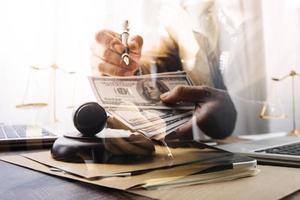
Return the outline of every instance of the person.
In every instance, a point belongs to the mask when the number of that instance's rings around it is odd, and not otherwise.
[[[145,80],[141,80],[138,85],[142,85],[141,86],[137,88],[140,93],[141,91],[141,96],[152,103],[155,103],[161,101],[160,96],[162,94],[168,91],[169,91],[169,89],[162,81],[158,80],[154,81],[155,80],[143,79]]]
[[[209,81],[204,81],[207,76],[207,71],[199,67],[192,73],[188,73],[192,78],[197,79],[196,86],[177,86],[173,89],[160,95],[160,99],[165,103],[174,104],[182,101],[195,103],[195,109],[194,114],[190,121],[179,127],[175,132],[168,135],[165,139],[194,139],[193,129],[194,130],[193,123],[196,123],[200,130],[212,138],[221,139],[230,136],[234,129],[237,116],[237,112],[224,84],[219,70],[215,68],[210,71],[214,84],[209,84]],[[142,54],[143,38],[138,35],[132,36],[128,42],[130,61],[128,66],[121,62],[121,56],[125,49],[124,45],[121,43],[119,34],[110,30],[101,30],[95,35],[95,40],[91,48],[92,52],[92,57],[91,62],[93,69],[98,75],[119,76],[128,76],[135,75],[141,65],[143,73],[150,73],[152,64],[147,63],[147,57]],[[169,71],[183,70],[183,61],[187,54],[182,50],[184,45],[187,45],[186,50],[194,49],[192,43],[182,39],[183,29],[180,30],[179,33],[170,28],[168,37],[162,38],[159,48],[160,53],[156,54],[155,59],[157,73]],[[186,34],[189,38],[196,37],[195,43],[204,39],[201,35]],[[203,53],[196,53],[196,59],[203,61],[205,57]],[[182,41],[186,41],[183,45]]]

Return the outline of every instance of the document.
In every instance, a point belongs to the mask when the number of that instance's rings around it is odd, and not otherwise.
[[[131,176],[118,176],[91,178],[86,178],[77,175],[77,173],[73,174],[47,165],[41,162],[36,161],[19,155],[14,155],[12,156],[6,156],[0,158],[3,161],[22,166],[38,171],[57,176],[80,181],[96,185],[104,186],[106,187],[123,190],[128,190],[136,188],[140,188],[140,186],[146,184],[147,180],[156,179],[163,177],[176,177],[179,175],[183,177],[197,173],[202,171],[215,165],[209,163],[201,165],[198,163],[192,163],[188,165],[177,166],[173,168],[161,169],[156,170],[145,173],[139,175]]]
[[[142,171],[148,171],[155,170],[163,168],[168,168],[171,166],[176,166],[214,159],[224,157],[226,154],[220,154],[213,150],[208,149],[186,148],[177,148],[171,149],[174,159],[170,159],[167,155],[167,151],[164,146],[155,146],[155,155],[150,159],[142,159],[133,163],[113,164],[115,163],[71,163],[54,160],[51,156],[49,151],[34,153],[21,154],[22,156],[40,163],[42,163],[48,166],[54,167],[66,172],[80,176],[88,179],[95,178],[111,176],[130,175],[136,174]]]
[[[49,151],[1,157],[1,160],[46,173],[71,179],[112,188],[124,190],[149,189],[168,189],[172,188],[192,185],[232,180],[244,177],[256,175],[259,171],[254,164],[251,164],[251,160],[239,157],[236,161],[232,154],[212,149],[199,149],[189,148],[187,149],[179,148],[173,149],[176,160],[173,165],[169,165],[165,160],[155,160],[144,163],[128,164],[107,164],[85,163],[66,163],[53,160]],[[243,163],[240,167],[236,168],[232,166],[233,161]],[[123,172],[131,172],[130,176]]]

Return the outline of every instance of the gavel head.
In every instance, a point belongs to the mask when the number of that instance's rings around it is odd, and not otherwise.
[[[98,103],[94,102],[88,102],[78,107],[73,116],[73,121],[74,125],[77,129],[82,135],[87,137],[91,137],[102,131],[106,124],[107,120],[107,114],[104,108],[99,105]]]

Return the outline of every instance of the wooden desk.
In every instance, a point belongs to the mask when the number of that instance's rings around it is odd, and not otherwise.
[[[73,181],[48,175],[1,161],[0,162],[0,200],[13,199],[47,199],[51,200],[60,199],[130,199],[151,199],[151,198],[140,196],[122,191],[106,188],[75,181]],[[160,199],[191,199],[191,197],[198,199],[218,199],[222,197],[222,199],[241,199],[236,197],[242,197],[242,199],[270,199],[272,190],[272,184],[276,184],[283,179],[277,178],[276,179],[277,173],[284,174],[295,174],[300,176],[300,169],[275,167],[259,166],[263,172],[256,177],[247,178],[233,181],[214,184],[207,184],[178,189],[173,190],[162,190],[146,192],[152,196],[152,197]],[[300,190],[296,191],[295,188],[300,188],[300,178],[295,183],[292,188],[282,188],[273,192],[276,192],[286,199],[300,199]],[[263,182],[265,177],[274,177],[268,191],[263,190],[251,191],[251,187],[255,185],[260,185],[266,187],[267,183]],[[0,156],[4,155],[20,153],[22,152],[1,152]],[[250,190],[246,196],[243,196],[243,193],[246,189]],[[285,177],[288,179],[295,179],[295,177]],[[138,194],[145,194],[147,193],[142,191]]]
[[[123,200],[127,199],[142,200],[147,200],[151,198],[133,194],[126,192],[103,187],[88,184],[77,181],[73,181],[61,178],[48,175],[1,161],[0,162],[0,200],[11,200],[15,199],[30,200],[86,200],[95,199],[100,200],[104,199],[115,200]],[[7,152],[5,153],[1,152],[0,156],[12,154],[20,153],[22,152]]]

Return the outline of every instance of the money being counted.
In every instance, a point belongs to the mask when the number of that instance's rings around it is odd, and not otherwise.
[[[144,128],[152,126],[156,126],[161,124],[165,124],[165,122],[175,119],[187,116],[191,116],[192,115],[192,111],[180,110],[181,111],[177,110],[155,109],[143,109],[113,108],[106,108],[107,112],[114,116],[114,117],[125,125],[132,130],[137,131]]]
[[[184,103],[179,103],[175,105],[168,105],[163,103],[160,99],[160,95],[174,88],[178,85],[193,85],[186,75],[177,74],[179,75],[173,74],[175,75],[163,75],[151,77],[152,76],[142,76],[120,77],[89,77],[90,82],[94,93],[99,103],[104,107],[123,107],[127,108],[132,107],[142,108],[163,109],[183,109],[190,110],[194,108],[194,104]]]
[[[160,95],[172,89],[178,85],[193,85],[189,78],[185,72],[180,71],[178,72],[173,72],[126,77],[88,77],[94,93],[98,101],[106,110],[116,123],[118,127],[126,127],[132,131],[141,133],[145,136],[149,138],[159,139],[163,138],[168,134],[175,130],[180,126],[190,120],[190,118],[193,114],[194,104],[181,103],[174,105],[168,105],[163,103],[160,99]]]

